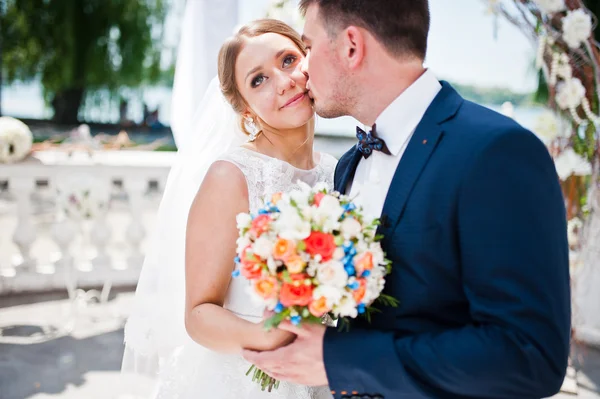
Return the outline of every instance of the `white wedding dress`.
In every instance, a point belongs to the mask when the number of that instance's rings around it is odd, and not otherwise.
[[[306,399],[328,399],[332,397],[327,387],[312,388],[282,382],[277,390],[271,392],[261,391],[259,385],[251,381],[251,377],[245,375],[251,364],[238,355],[221,354],[205,348],[188,338],[186,343],[175,350],[172,354],[160,367],[158,382],[153,398],[158,399]],[[297,181],[300,180],[312,186],[319,182],[325,182],[329,188],[333,188],[333,177],[336,159],[328,154],[318,154],[319,159],[316,167],[310,170],[302,170],[278,159],[267,156],[243,147],[237,147],[218,158],[232,163],[242,171],[247,180],[250,211],[256,213],[263,203],[262,199],[271,197],[273,193],[289,191],[297,187]],[[240,277],[231,280],[224,307],[240,317],[253,322],[261,322],[263,309],[253,304],[245,290],[248,284],[246,280]]]

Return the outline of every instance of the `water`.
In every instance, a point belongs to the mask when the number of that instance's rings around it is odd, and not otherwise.
[[[36,83],[31,83],[2,87],[2,111],[4,115],[9,115],[19,118],[46,119],[50,118],[52,114],[51,110],[44,104],[41,87]],[[171,87],[150,87],[139,90],[124,90],[122,94],[129,99],[129,107],[127,117],[137,123],[142,121],[144,102],[150,110],[159,109],[159,121],[166,126],[170,126],[171,100]],[[88,103],[82,114],[84,120],[103,123],[117,123],[119,119],[118,101],[111,99],[108,93],[100,93],[94,103]],[[317,133],[324,134],[348,136],[354,135],[357,121],[349,116],[335,119],[326,119],[318,118],[316,126]],[[540,107],[523,106],[514,108],[514,119],[528,129],[533,129],[537,118],[544,109]],[[490,108],[500,112],[500,105],[485,105]]]

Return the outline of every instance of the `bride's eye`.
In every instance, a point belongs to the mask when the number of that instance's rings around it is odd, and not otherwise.
[[[287,67],[294,63],[296,61],[297,57],[293,55],[289,55],[285,57],[283,61],[283,67]]]
[[[265,77],[264,75],[259,75],[252,79],[251,83],[251,87],[254,88],[261,84],[264,81]]]

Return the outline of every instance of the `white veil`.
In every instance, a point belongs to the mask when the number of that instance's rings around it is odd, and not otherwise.
[[[247,139],[238,126],[238,117],[220,91],[218,78],[214,78],[209,85],[205,94],[196,111],[191,131],[185,134],[186,140],[178,151],[176,161],[170,171],[158,212],[156,223],[137,286],[133,308],[125,327],[125,351],[122,367],[123,372],[136,372],[154,377],[160,369],[161,364],[189,339],[184,327],[184,309],[185,279],[184,270],[186,225],[189,209],[208,168],[216,159],[229,150],[244,143]]]

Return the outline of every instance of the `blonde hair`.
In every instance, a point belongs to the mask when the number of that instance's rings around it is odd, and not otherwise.
[[[259,36],[268,33],[275,33],[287,37],[296,45],[303,55],[306,55],[306,50],[299,34],[292,28],[286,24],[278,20],[272,19],[261,19],[249,23],[241,27],[235,35],[226,40],[219,51],[218,60],[218,73],[220,84],[220,88],[224,96],[238,114],[242,113],[248,105],[240,92],[236,82],[235,65],[238,57],[245,43],[245,39]],[[244,133],[248,134],[244,120],[240,116],[240,127]]]

